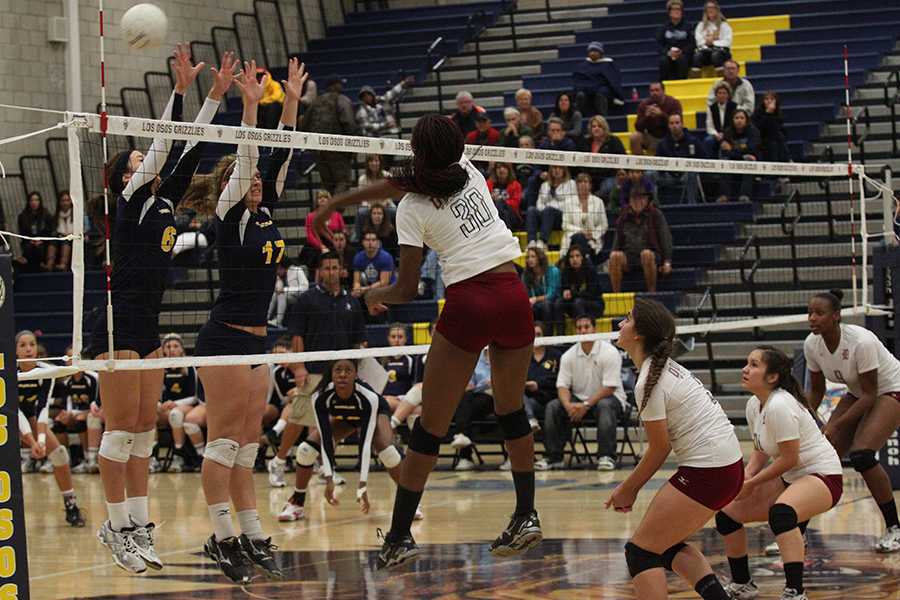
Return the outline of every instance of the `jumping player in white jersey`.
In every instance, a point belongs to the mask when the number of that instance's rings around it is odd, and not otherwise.
[[[659,302],[638,298],[631,312],[621,324],[617,344],[629,354],[640,373],[634,391],[640,407],[639,414],[647,433],[648,447],[636,468],[613,492],[604,506],[620,512],[630,512],[639,491],[660,468],[672,450],[680,468],[656,494],[636,531],[625,547],[626,562],[638,597],[642,600],[668,599],[665,570],[674,571],[690,584],[704,600],[731,600],[701,552],[683,541],[709,522],[710,518],[739,494],[743,480],[742,454],[739,442],[725,413],[712,395],[692,373],[670,358],[675,332],[675,322],[670,312]]]
[[[848,390],[832,414],[823,431],[841,457],[848,455],[853,468],[861,474],[884,518],[886,531],[874,549],[882,554],[900,551],[900,522],[889,476],[876,458],[876,453],[900,425],[900,362],[888,351],[875,334],[862,327],[841,323],[841,302],[843,294],[839,289],[814,295],[808,303],[808,316],[811,332],[804,342],[804,352],[811,383],[807,404],[816,411],[823,398],[827,380],[845,384]]]
[[[525,288],[518,277],[512,261],[520,255],[519,244],[498,215],[483,177],[465,155],[463,134],[449,118],[429,114],[418,120],[411,137],[413,158],[397,177],[333,198],[317,212],[314,223],[318,234],[329,237],[326,224],[332,212],[363,201],[389,197],[402,198],[397,211],[397,228],[400,247],[400,271],[396,284],[371,290],[364,298],[372,313],[386,310],[386,304],[401,304],[416,297],[425,244],[437,253],[447,287],[445,306],[436,327],[424,373],[422,416],[414,425],[407,454],[403,461],[391,526],[377,560],[378,568],[397,566],[421,553],[409,531],[427,479],[436,462],[441,444],[482,349],[489,345],[495,408],[511,460],[517,503],[511,522],[491,546],[491,553],[504,557],[530,549],[543,538],[534,506],[534,440],[522,401],[534,336],[532,311]]]
[[[742,387],[753,394],[746,405],[746,416],[754,441],[754,451],[746,468],[744,485],[738,497],[716,515],[716,528],[723,536],[733,581],[726,588],[736,600],[751,600],[759,596],[759,590],[751,578],[747,553],[747,537],[743,524],[754,522],[768,522],[783,557],[786,585],[781,600],[807,600],[803,585],[805,549],[799,524],[831,509],[840,499],[843,489],[841,462],[835,450],[821,432],[803,394],[802,388],[792,374],[792,360],[783,352],[771,346],[760,346],[751,352],[742,373]]]

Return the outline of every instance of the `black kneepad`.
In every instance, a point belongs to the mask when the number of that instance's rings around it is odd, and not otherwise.
[[[721,535],[726,536],[739,530],[743,527],[743,524],[739,523],[720,510],[715,516],[716,529]]]
[[[796,511],[789,505],[780,503],[776,503],[769,509],[769,524],[772,531],[775,536],[788,532],[798,527],[798,517]]]
[[[663,567],[663,560],[661,555],[646,550],[630,542],[625,545],[625,551],[626,561],[630,575],[633,578],[639,574],[647,570]]]
[[[514,440],[523,437],[532,433],[531,427],[528,421],[527,415],[523,408],[505,415],[498,415],[498,422],[504,434],[504,440]]]
[[[662,558],[662,563],[664,568],[669,571],[673,571],[672,565],[675,557],[682,550],[687,547],[687,544],[683,542],[679,542],[666,550],[661,556]]]
[[[438,456],[441,442],[441,438],[433,435],[424,429],[421,423],[421,419],[416,419],[413,429],[411,433],[408,448],[420,454],[431,456]]]
[[[850,452],[849,456],[852,467],[858,472],[862,473],[876,466],[878,463],[876,456],[876,452],[873,450],[864,449]]]

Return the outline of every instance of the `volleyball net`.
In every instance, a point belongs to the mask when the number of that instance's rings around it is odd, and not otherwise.
[[[889,185],[868,176],[861,164],[797,163],[621,155],[468,145],[465,153],[487,173],[494,173],[497,205],[512,221],[523,250],[517,264],[527,270],[536,260],[528,249],[537,246],[549,266],[560,265],[563,286],[556,304],[547,302],[544,344],[567,344],[588,339],[614,339],[617,325],[639,296],[663,301],[677,317],[679,336],[703,336],[772,329],[805,330],[807,300],[816,292],[837,287],[844,290],[845,316],[881,313],[872,302],[871,249],[878,244],[894,244],[895,199]],[[283,266],[268,315],[268,348],[280,337],[298,333],[292,326],[303,290],[316,284],[316,250],[306,238],[305,216],[313,208],[320,185],[314,164],[324,152],[352,156],[354,186],[370,155],[379,155],[382,166],[405,159],[412,153],[408,141],[186,122],[180,122],[86,113],[67,113],[63,123],[68,146],[68,186],[73,200],[72,295],[55,313],[71,312],[72,368],[100,370],[152,369],[166,367],[286,363],[427,353],[430,323],[437,319],[444,304],[433,272],[424,269],[419,298],[379,318],[361,314],[367,347],[320,352],[190,357],[199,330],[207,320],[226,270],[249,268],[220,264],[222,241],[216,241],[215,205],[223,185],[236,176],[226,157],[240,149],[258,156],[262,187],[281,196],[270,210],[285,246],[259,249],[262,256]],[[138,360],[90,360],[87,353],[97,319],[107,320],[109,342],[118,325],[105,270],[115,244],[147,244],[147,240],[115,240],[116,200],[104,165],[124,151],[140,151],[145,165],[153,163],[171,199],[177,227],[157,242],[174,253],[160,315],[160,334],[180,334],[189,356]],[[628,268],[616,290],[609,255],[616,238],[630,226],[621,216],[636,189],[665,216],[672,248],[652,245],[657,256],[656,293],[648,293],[644,269],[622,239],[617,247],[626,251]],[[375,230],[380,245],[391,237],[370,206],[364,213],[351,209],[343,216],[349,250],[341,249],[343,285],[351,298],[353,284],[372,285],[386,268],[367,251],[364,231]],[[573,317],[585,310],[597,319],[597,334],[574,336]],[[407,346],[387,346],[387,331],[395,321],[407,328]],[[571,255],[580,253],[596,276],[594,283],[581,281]],[[578,198],[578,185],[590,185],[590,194],[602,198],[606,220],[598,218],[596,204]],[[546,227],[550,238],[542,239],[541,220],[555,218],[544,207],[557,206],[562,214]],[[513,207],[511,184],[518,177],[524,200]],[[537,202],[532,217],[537,236],[528,234],[527,202]],[[197,171],[181,167],[192,148]],[[292,153],[283,168],[271,168],[287,150]],[[188,172],[188,178],[178,187],[171,180]],[[393,213],[388,205],[380,213],[389,223]],[[575,227],[584,239],[566,240]],[[240,188],[249,190],[254,183],[249,176]],[[301,314],[301,322],[325,317]],[[134,293],[140,294],[142,281],[134,281]],[[148,270],[146,283],[160,275]],[[512,171],[507,181],[501,165]],[[154,217],[139,211],[137,219]]]

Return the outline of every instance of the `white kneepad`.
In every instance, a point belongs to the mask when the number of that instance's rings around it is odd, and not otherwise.
[[[417,385],[408,391],[408,392],[402,399],[409,404],[416,407],[422,404],[422,385]]]
[[[391,445],[378,453],[378,458],[386,468],[391,469],[397,466],[401,463],[402,458],[399,452],[395,446]]]
[[[149,458],[152,454],[155,441],[155,428],[147,431],[135,433],[134,436],[134,442],[131,449],[131,455],[138,458]]]
[[[134,440],[134,433],[123,431],[105,431],[102,436],[99,451],[99,456],[112,461],[120,463],[125,463],[129,460]]]
[[[208,443],[205,448],[204,459],[209,459],[227,468],[232,468],[237,458],[240,448],[239,444],[233,440],[225,438],[219,438]]]
[[[62,445],[60,445],[47,456],[52,465],[57,468],[69,465],[69,459],[70,461],[69,453],[66,447]]]
[[[86,425],[88,429],[95,429],[95,430],[103,428],[103,420],[100,418],[92,414],[88,414],[86,421]]]
[[[256,457],[258,453],[259,443],[249,443],[239,448],[234,464],[241,467],[252,470],[255,465]]]
[[[195,423],[191,422],[184,422],[184,430],[187,435],[193,435],[201,433],[201,427]]]
[[[307,442],[303,442],[298,447],[295,456],[297,464],[304,467],[311,467],[315,464],[316,460],[319,455],[319,451],[317,450]]]
[[[168,416],[168,421],[170,425],[173,429],[179,428],[183,428],[184,424],[184,413],[177,408],[174,408],[169,411]]]

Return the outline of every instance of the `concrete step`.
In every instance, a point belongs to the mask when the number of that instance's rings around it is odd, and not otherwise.
[[[160,329],[165,330],[181,326],[189,327],[194,326],[198,330],[206,323],[209,318],[209,311],[182,310],[175,312],[161,312],[160,317]]]
[[[534,64],[503,67],[495,66],[487,66],[482,62],[482,78],[494,80],[503,78],[509,80],[520,80],[521,76],[540,74],[541,67],[536,60]],[[472,82],[476,80],[477,74],[474,60],[470,69],[468,64],[466,68],[455,70],[445,66],[441,73],[441,80],[444,85],[453,82]],[[437,94],[437,79],[435,75],[431,75],[423,84],[415,86],[414,91],[428,90],[428,94],[420,94],[425,95]]]
[[[828,213],[828,202],[801,201],[802,218],[815,217],[825,217]],[[847,218],[850,213],[851,204],[849,200],[832,200],[831,204],[832,214],[835,218]],[[767,203],[762,205],[761,210],[756,217],[781,218],[781,204]],[[867,203],[867,216],[876,217],[881,214],[881,203]],[[795,206],[791,204],[787,213],[788,218],[792,218],[796,213]],[[855,201],[853,205],[855,214],[858,219],[859,211],[859,202]],[[846,198],[846,194],[841,197]]]
[[[799,279],[804,282],[850,280],[852,269],[851,265],[803,267],[798,268]],[[754,281],[757,285],[774,284],[786,284],[793,282],[793,270],[789,268],[766,268],[763,261],[762,266],[755,272]],[[741,285],[740,269],[712,269],[707,271],[703,279],[703,285]]]
[[[742,226],[742,234],[744,238],[754,235],[764,238],[785,239],[780,224],[747,224]],[[828,224],[824,222],[805,223],[801,221],[795,230],[798,237],[811,236],[821,236],[828,235]],[[835,224],[835,232],[839,235],[850,235],[855,229],[855,234],[859,237],[859,223],[857,222],[853,231],[849,221],[841,221]],[[870,219],[867,224],[870,232],[881,231],[882,224],[880,219]]]
[[[574,44],[576,41],[575,34],[563,35],[545,36],[522,38],[518,40],[518,47],[523,49],[536,48],[545,48],[554,47],[567,44]],[[497,50],[508,51],[512,50],[512,44],[511,40],[494,40],[480,43],[481,51],[490,51]],[[475,43],[469,43],[464,46],[464,52],[475,52]]]
[[[565,34],[569,32],[586,30],[592,28],[592,22],[589,20],[576,20],[572,21],[528,24],[520,25],[517,22],[516,29],[516,36],[551,36]],[[500,38],[511,38],[511,31],[509,25],[506,23],[501,25],[496,25],[489,28],[484,32],[481,38],[482,42],[493,40]]]
[[[862,127],[861,131],[870,135],[892,135],[892,125],[890,121],[884,122],[872,122],[871,125],[867,126],[860,122],[857,128]],[[842,136],[846,140],[846,125],[843,123],[835,123],[825,125],[822,132],[822,139],[839,138]],[[898,112],[898,117],[895,127],[900,136],[900,112]]]
[[[552,49],[511,51],[511,45],[508,52],[505,48],[498,50],[488,51],[482,46],[481,61],[482,65],[502,65],[508,63],[531,62],[538,63],[545,60],[553,60],[558,58],[558,50]],[[463,66],[471,66],[476,64],[476,57],[473,53],[459,55],[449,58],[445,64],[444,70]]]
[[[824,258],[844,259],[852,256],[851,244],[838,242],[826,244],[797,244],[797,259]],[[791,245],[784,245],[760,246],[760,251],[763,261],[770,260],[791,260]],[[721,249],[720,262],[736,261],[740,259],[743,248],[739,246],[729,246]],[[856,249],[858,257],[862,252],[858,243]],[[750,251],[751,260],[755,259],[755,251]]]
[[[714,360],[744,360],[759,343],[755,341],[739,341],[737,342],[717,342],[713,344]],[[705,344],[698,340],[695,346],[694,350],[679,357],[677,361],[702,361],[707,359],[707,349]],[[786,341],[775,341],[770,344],[792,355],[795,348],[802,346],[803,337],[796,340]]]
[[[551,16],[552,22],[563,20],[589,19],[608,15],[608,8],[604,7],[592,7],[561,9],[556,8],[556,2],[551,9]],[[521,2],[520,5],[520,11],[515,14],[515,21],[517,29],[520,23],[524,24],[529,23],[547,23],[547,14],[544,6],[540,6],[535,10],[531,12],[521,12]],[[497,20],[497,25],[509,25],[510,19],[510,15],[503,15]]]
[[[762,290],[756,293],[757,306],[761,309],[769,309],[784,308],[784,314],[795,314],[806,306],[812,293],[808,290],[796,290],[766,291]],[[715,293],[718,310],[737,309],[746,310],[746,314],[750,317],[750,299],[747,291],[739,292],[725,292]],[[702,297],[702,293],[688,293],[683,296],[682,305],[686,307],[696,307]],[[852,298],[849,278],[844,289],[846,299]],[[728,317],[721,317],[718,322],[732,320]]]
[[[403,113],[401,113],[401,127],[405,128],[409,128],[413,127],[419,116],[410,116],[404,117],[403,114],[412,114],[419,115],[427,113],[439,112],[439,104],[437,100],[414,102],[411,100],[403,104]],[[501,108],[505,106],[503,96],[486,96],[484,97],[476,97],[477,104],[486,108]],[[443,111],[448,114],[456,109],[451,95],[448,101],[444,101]]]
[[[481,105],[480,98],[487,95],[502,96],[505,92],[512,91],[522,87],[522,78],[516,78],[505,80],[484,82],[479,83],[475,81],[475,73],[472,71],[472,77],[466,81],[459,80],[451,82],[443,81],[442,90],[445,99],[453,102],[456,94],[460,91],[468,91],[476,98],[476,102]],[[412,110],[408,106],[418,98],[437,97],[436,81],[433,85],[417,86],[402,104],[402,111]]]

